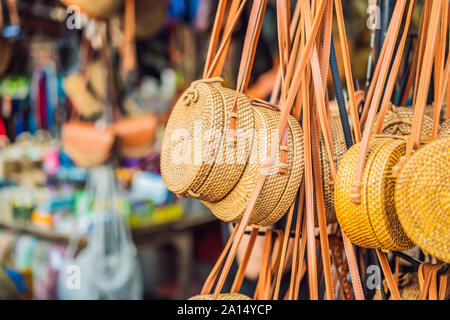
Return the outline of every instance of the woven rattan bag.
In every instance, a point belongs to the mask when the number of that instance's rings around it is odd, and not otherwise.
[[[109,18],[118,12],[123,5],[124,0],[98,0],[94,1],[90,0],[61,0],[62,3],[68,7],[73,6],[80,8],[80,10],[92,18],[96,18],[105,19]]]
[[[296,120],[290,116],[289,121],[288,145],[280,148],[278,156],[273,163],[257,203],[252,213],[249,224],[263,226],[271,225],[279,220],[288,210],[293,201],[302,179],[304,167],[303,136],[300,126]],[[234,189],[221,201],[214,203],[204,202],[219,219],[228,222],[239,222],[243,215],[254,189],[273,139],[277,136],[277,127],[280,117],[280,112],[267,106],[263,106],[262,102],[254,102],[255,133],[249,161],[241,178]],[[280,155],[283,151],[287,152],[287,162],[283,164]]]
[[[395,203],[400,221],[406,233],[412,241],[426,252],[450,264],[450,147],[450,138],[448,137],[433,142],[416,152],[401,171],[396,183],[395,194]]]
[[[393,198],[395,180],[392,176],[392,169],[397,163],[400,157],[404,155],[406,144],[405,140],[379,137],[370,142],[366,166],[364,171],[361,196],[361,204],[356,204],[351,200],[350,190],[354,181],[354,169],[360,148],[359,144],[352,147],[345,156],[338,171],[335,187],[335,199],[336,213],[340,226],[353,243],[362,247],[390,250],[407,250],[414,246],[403,231],[397,218]]]
[[[164,136],[161,157],[161,170],[163,179],[168,189],[181,197],[191,197],[210,202],[216,202],[224,198],[236,184],[243,172],[249,156],[253,135],[254,122],[252,109],[248,98],[240,93],[237,102],[237,143],[230,148],[228,142],[231,113],[236,91],[224,87],[222,78],[213,78],[194,82],[181,97],[176,104],[168,121]]]

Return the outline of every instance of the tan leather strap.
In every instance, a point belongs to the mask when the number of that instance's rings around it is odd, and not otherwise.
[[[292,223],[295,204],[296,203],[293,203],[290,208],[287,217],[285,228],[283,241],[282,245],[280,261],[277,274],[274,293],[273,297],[274,301],[279,299],[279,294],[282,276],[284,271],[287,253],[288,245],[290,238],[290,236],[289,238]]]
[[[260,274],[256,288],[254,296],[254,300],[263,299],[264,293],[265,285],[269,271],[269,262],[271,253],[272,243],[272,230],[268,229],[265,234],[265,238],[263,251],[263,255],[261,263]]]
[[[386,86],[385,91],[376,126],[373,134],[380,134],[382,130],[383,125],[386,113],[390,104],[391,97],[395,87],[400,69],[401,64],[408,34],[413,12],[416,2],[416,0],[410,1],[404,29],[402,37],[400,43],[398,47],[396,56],[392,66],[387,85]],[[367,125],[370,126],[370,124]]]
[[[395,47],[402,19],[403,14],[406,4],[406,0],[401,0],[396,3],[391,23],[394,27],[389,29],[390,33],[388,38],[385,43],[386,47],[386,52],[384,58],[378,63],[382,63],[379,76],[370,106],[368,117],[365,127],[364,133],[361,142],[360,150],[356,166],[354,177],[354,184],[351,190],[351,198],[354,203],[359,204],[361,203],[361,191],[362,187],[361,183],[367,158],[366,156],[368,151],[369,143],[372,134],[372,130],[379,104],[385,88],[385,84]],[[402,57],[402,51],[400,47],[397,56]],[[392,96],[387,91],[384,96]],[[404,27],[409,29],[409,25]],[[396,80],[396,77],[392,79]]]
[[[263,187],[265,181],[267,177],[276,153],[282,138],[280,134],[278,141],[275,139],[272,144],[269,156],[265,160],[260,177],[258,179],[255,188],[249,201],[249,204],[244,214],[240,224],[234,241],[224,265],[223,271],[219,279],[218,283],[212,299],[217,299],[224,284],[227,275],[231,267],[233,261],[236,255],[238,246],[245,232],[245,227],[248,223],[252,212],[255,206]],[[282,133],[286,130],[288,116],[290,113],[296,96],[298,92],[306,65],[307,60],[311,51],[314,40],[318,30],[325,6],[326,0],[322,0],[321,5],[322,10],[319,13],[315,18],[313,25],[311,37],[308,37],[305,48],[302,52],[302,55],[299,64],[295,66],[295,75],[292,88],[289,92],[288,97],[285,102],[281,104],[283,106],[277,132]]]
[[[122,66],[122,71],[125,76],[131,71],[135,70],[136,66],[136,58],[135,35],[135,31],[136,27],[135,20],[135,0],[126,0],[125,3],[124,26],[124,44],[122,50],[122,55],[123,59]]]
[[[213,287],[224,261],[229,250],[237,233],[238,225],[236,225],[229,239],[228,240],[226,245],[209,275],[205,282],[201,292],[201,295],[206,295],[211,293]]]
[[[235,0],[232,2],[240,2],[240,4],[236,13],[232,21],[228,21],[229,25],[224,32],[222,39],[216,53],[211,57],[209,57],[211,47],[208,51],[207,64],[206,62],[203,77],[205,79],[212,78],[216,74],[219,76],[222,72],[223,68],[223,64],[220,65],[220,69],[218,66],[222,61],[224,61],[229,49],[229,46],[233,32],[241,15],[246,4],[247,0]],[[213,38],[218,37],[213,28],[213,33],[211,37],[210,48],[214,43],[214,46],[217,46],[217,40]],[[218,9],[221,9],[221,2]],[[220,34],[220,28],[219,31]]]
[[[345,28],[344,18],[343,13],[341,0],[335,0],[335,6],[337,22],[338,26],[343,58],[345,75],[349,97],[350,103],[350,112],[352,119],[355,138],[355,142],[359,142],[361,139],[360,124],[358,112],[358,106],[356,102],[355,90],[351,68],[350,58],[347,38]]]
[[[401,296],[398,287],[391,270],[386,256],[381,250],[377,249],[376,248],[376,252],[379,260],[388,285],[390,291],[394,300],[401,300]]]
[[[439,296],[438,299],[442,301],[445,300],[446,300],[449,283],[449,276],[448,272],[440,276]]]
[[[256,228],[252,228],[252,229],[243,260],[240,265],[234,281],[231,289],[231,293],[239,293],[240,290],[244,279],[247,268],[256,240],[258,236],[258,231],[260,231]]]
[[[432,139],[435,140],[438,138],[438,130],[440,125],[440,121],[441,111],[444,99],[446,88],[448,84],[448,79],[449,75],[447,74],[448,70],[448,59],[445,65],[445,57],[447,46],[448,25],[449,11],[449,5],[448,1],[444,1],[443,5],[442,16],[441,28],[440,33],[440,37],[436,47],[435,80],[435,102],[433,120],[433,124]]]
[[[17,8],[17,0],[7,0],[7,4],[9,16],[10,18],[11,24],[16,26],[20,25],[20,17]]]
[[[235,26],[240,16],[240,5],[243,9],[243,5],[245,5],[245,1],[233,0],[228,10],[228,15],[226,23],[224,29],[223,34],[225,35],[229,34],[229,36],[224,38],[222,41],[224,47],[223,51],[228,53],[228,48],[230,44],[231,40],[231,35],[235,28]],[[217,62],[214,64],[212,66],[210,77],[217,77],[221,75],[226,59],[226,54],[219,54],[218,57]]]

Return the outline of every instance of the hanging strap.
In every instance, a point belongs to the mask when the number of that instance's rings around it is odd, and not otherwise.
[[[420,78],[416,102],[414,109],[414,115],[410,138],[407,145],[405,157],[401,158],[396,168],[396,175],[402,169],[408,159],[412,154],[414,150],[417,150],[420,144],[422,127],[430,82],[433,63],[435,45],[438,32],[442,5],[442,1],[433,1],[431,14],[430,25],[428,29],[427,40],[426,46]]]
[[[299,64],[295,66],[294,79],[292,89],[290,89],[286,101],[281,104],[283,106],[278,127],[279,139],[274,139],[271,147],[269,156],[267,156],[262,169],[261,174],[257,181],[255,188],[250,198],[248,207],[245,211],[232,246],[229,253],[215,291],[212,298],[217,299],[224,284],[227,275],[231,267],[233,261],[236,255],[239,244],[245,232],[245,227],[248,223],[252,212],[255,206],[267,177],[276,153],[282,138],[282,133],[286,130],[288,117],[290,113],[302,79],[308,57],[311,52],[315,37],[319,28],[326,2],[326,0],[322,0],[319,12],[315,18],[313,25],[311,37],[308,37],[306,45],[301,57]]]
[[[396,282],[395,281],[394,277],[390,268],[388,260],[386,256],[381,250],[377,249],[376,248],[376,252],[379,260],[388,285],[390,291],[395,301],[396,300],[401,300],[401,296]]]
[[[244,279],[247,268],[256,240],[258,236],[258,230],[257,228],[253,228],[250,235],[249,242],[248,242],[246,251],[242,262],[241,263],[237,273],[231,289],[231,293],[239,293],[241,287]]]
[[[344,64],[344,68],[346,80],[350,103],[350,112],[352,117],[355,139],[358,143],[361,140],[360,123],[358,115],[358,106],[356,102],[356,98],[353,79],[351,68],[350,58],[348,44],[347,35],[346,35],[344,19],[341,0],[335,0],[335,6],[337,21],[339,32],[343,58]]]
[[[136,69],[136,58],[135,35],[136,24],[135,19],[135,0],[126,0],[125,3],[124,29],[124,43],[122,57],[123,55],[122,70],[123,74],[125,75],[132,71]]]

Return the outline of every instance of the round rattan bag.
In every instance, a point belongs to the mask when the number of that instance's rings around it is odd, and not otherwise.
[[[445,262],[450,264],[450,136],[433,142],[416,152],[408,161],[398,177],[395,190],[395,203],[399,219],[406,233],[414,243],[426,252]]]
[[[287,212],[295,197],[302,179],[304,167],[303,134],[298,122],[290,116],[288,122],[288,145],[280,149],[273,162],[267,178],[249,221],[250,225],[268,226],[278,221]],[[216,217],[225,222],[239,222],[243,216],[262,170],[264,162],[272,144],[273,139],[278,137],[277,127],[280,117],[280,112],[261,106],[254,106],[255,134],[249,161],[241,178],[235,188],[221,201],[214,203],[205,203],[211,210]],[[283,164],[280,160],[280,154],[283,149],[287,152],[287,163]],[[280,172],[281,167],[285,169],[284,173]]]
[[[392,170],[406,150],[406,142],[402,139],[383,138],[379,137],[372,140],[369,146],[368,157],[363,176],[361,195],[361,204],[356,204],[352,201],[350,191],[354,183],[354,176],[356,164],[360,148],[359,144],[352,147],[344,157],[339,168],[335,186],[335,206],[338,222],[343,230],[353,243],[361,247],[397,251],[407,250],[414,246],[402,229],[397,217],[394,202],[394,192],[395,180],[392,176]]]
[[[219,301],[241,301],[239,300],[245,301],[252,300],[252,299],[245,295],[237,293],[230,293],[228,294],[220,294],[218,298]],[[191,298],[188,300],[195,301],[211,301],[212,299],[212,295],[199,295]]]
[[[177,102],[168,121],[163,140],[161,155],[161,169],[162,177],[169,190],[181,197],[190,197],[209,202],[216,202],[224,198],[234,187],[243,173],[250,154],[254,126],[253,111],[248,98],[242,94],[238,94],[237,107],[237,139],[234,147],[228,144],[230,121],[236,91],[223,87],[223,81],[220,77],[193,82]]]
[[[334,204],[334,191],[333,182],[331,178],[331,174],[330,163],[326,149],[324,138],[321,138],[320,149],[321,165],[323,181],[323,188],[327,223],[333,223],[337,222]],[[333,142],[334,160],[338,168],[347,150],[343,129],[339,115],[330,117],[331,135],[333,138]],[[318,219],[316,214],[315,219],[315,225],[318,226]]]
[[[450,136],[450,119],[448,119],[440,126],[439,131],[439,138],[443,138],[448,137]]]

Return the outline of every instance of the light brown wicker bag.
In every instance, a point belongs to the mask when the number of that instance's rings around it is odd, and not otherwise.
[[[229,21],[225,27],[222,43],[214,59],[212,58],[218,38],[218,33],[226,3],[222,1],[218,9],[208,57],[205,66],[204,80],[195,81],[182,95],[175,105],[168,122],[164,136],[161,157],[161,171],[164,182],[169,189],[180,197],[190,197],[209,202],[216,202],[224,198],[233,188],[239,180],[249,158],[254,126],[253,111],[248,99],[243,93],[247,85],[261,25],[254,26],[255,30],[244,46],[237,86],[237,90],[232,90],[224,87],[222,78],[213,77],[216,68],[225,54],[228,47],[229,37],[245,2],[233,1],[235,16],[230,10],[230,16],[235,20]]]

